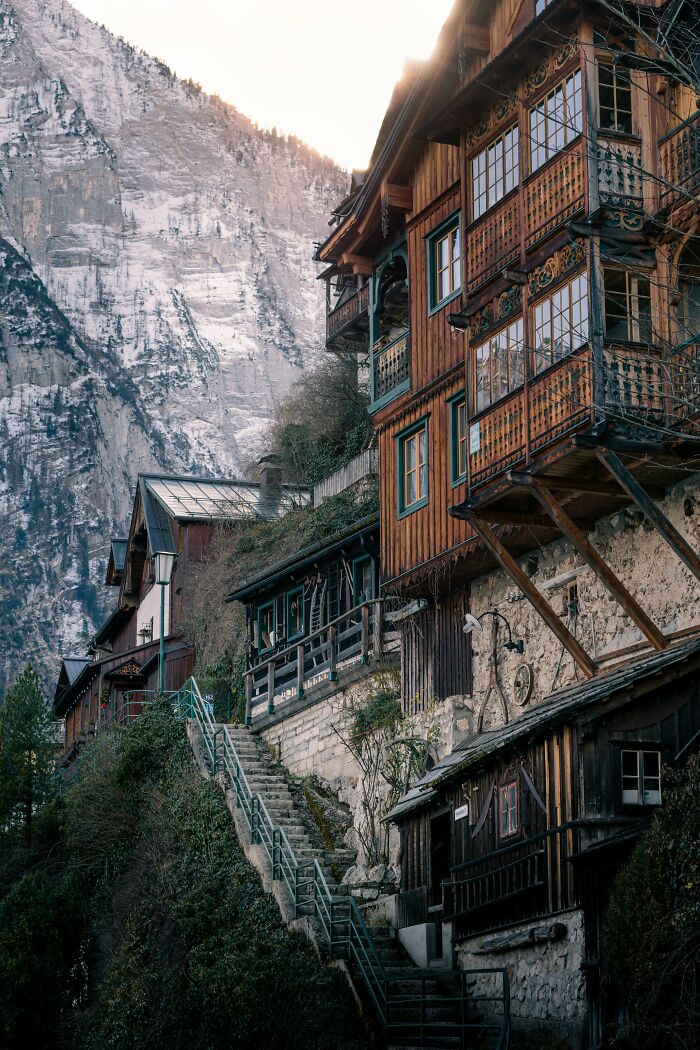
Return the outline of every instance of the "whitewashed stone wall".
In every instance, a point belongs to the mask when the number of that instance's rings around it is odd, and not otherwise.
[[[460,968],[505,968],[508,974],[511,988],[511,1017],[514,1034],[518,1037],[518,1046],[547,1047],[559,1046],[577,1050],[583,1045],[587,1019],[585,976],[582,965],[585,956],[583,912],[573,910],[544,920],[535,920],[509,928],[508,936],[530,935],[530,943],[505,950],[483,950],[496,935],[481,934],[461,942],[456,949]],[[566,927],[563,936],[552,940],[538,938],[554,923]]]
[[[668,634],[700,623],[700,585],[636,508],[628,508],[600,521],[589,539],[615,573],[662,630]],[[582,676],[573,661],[505,572],[499,570],[473,581],[471,595],[471,610],[474,615],[493,609],[508,617],[515,638],[525,641],[525,654],[509,653],[501,647],[507,636],[503,628],[499,636],[498,661],[500,679],[512,719],[522,711],[513,699],[513,681],[518,665],[525,661],[533,666],[534,682],[531,704]],[[563,612],[567,594],[566,583],[544,590],[546,582],[575,569],[580,612],[575,623],[569,615],[562,617],[591,656],[613,655],[622,648],[645,641],[640,632],[567,540],[559,540],[533,552],[538,561],[531,578],[557,612]],[[695,549],[700,549],[700,476],[696,475],[672,489],[662,505],[664,512]],[[463,726],[470,732],[476,725],[480,704],[487,688],[490,664],[489,620],[485,619],[483,633],[474,635],[474,682],[472,699],[466,699]],[[489,728],[502,722],[499,701],[490,697],[483,728]],[[521,557],[520,564],[528,568],[528,557]]]

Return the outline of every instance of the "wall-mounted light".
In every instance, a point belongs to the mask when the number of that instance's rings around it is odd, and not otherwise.
[[[487,611],[476,617],[467,612],[464,616],[465,623],[462,629],[464,634],[469,635],[475,632],[481,632],[483,629],[481,622],[485,616],[489,616],[504,623],[508,632],[508,639],[503,646],[507,651],[512,651],[522,654],[524,651],[524,643],[521,639],[514,641],[512,637],[512,633],[510,625],[507,619],[501,613],[494,611]]]

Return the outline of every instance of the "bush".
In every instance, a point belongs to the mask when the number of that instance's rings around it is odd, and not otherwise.
[[[700,759],[696,755],[682,772],[665,771],[664,803],[613,885],[604,928],[605,955],[621,1002],[630,1012],[631,1019],[617,1038],[616,1046],[639,1050],[653,1050],[660,1046],[682,1050],[700,1045]]]

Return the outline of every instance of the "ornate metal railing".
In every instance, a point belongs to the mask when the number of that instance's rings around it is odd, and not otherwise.
[[[326,335],[327,341],[329,341],[351,326],[355,321],[368,311],[369,301],[369,283],[366,283],[341,303],[327,313]]]
[[[386,345],[375,344],[372,356],[373,386],[373,399],[377,401],[406,383],[410,377],[410,335],[407,330]]]
[[[686,193],[695,194],[700,184],[700,113],[696,113],[666,135],[659,143],[659,172],[661,179],[660,206],[664,207],[679,199]],[[678,189],[684,192],[679,194]]]

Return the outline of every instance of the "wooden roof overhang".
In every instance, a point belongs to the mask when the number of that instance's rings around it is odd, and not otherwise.
[[[538,16],[534,15],[534,0],[524,0],[519,9],[519,14],[513,25],[514,38],[455,95],[428,117],[416,130],[416,135],[432,141],[459,146],[461,130],[474,120],[476,114],[483,110],[490,110],[499,97],[503,97],[511,80],[514,90],[525,69],[540,60],[542,43],[550,41],[552,47],[562,47],[561,26],[570,20],[572,12],[582,10],[582,0],[552,0]],[[588,6],[595,7],[594,2]]]

